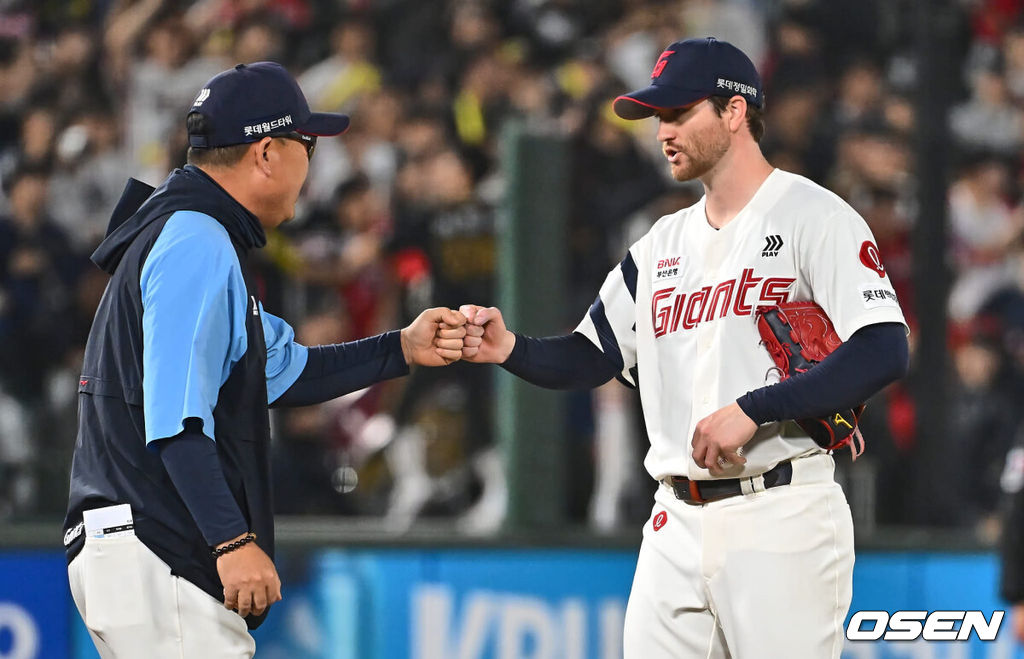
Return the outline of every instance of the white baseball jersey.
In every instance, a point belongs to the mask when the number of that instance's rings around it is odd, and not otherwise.
[[[592,308],[576,329],[622,366],[622,378],[639,387],[651,446],[644,462],[648,472],[657,480],[672,474],[710,480],[710,473],[693,463],[691,441],[697,422],[746,393],[779,379],[772,375],[774,364],[760,341],[753,313],[758,306],[792,300],[814,300],[828,313],[842,341],[867,324],[905,321],[870,231],[863,219],[840,197],[803,177],[775,169],[740,213],[719,231],[706,221],[705,200],[660,219],[643,238],[633,244],[623,262],[609,273]],[[755,476],[797,455],[822,451],[810,438],[789,431],[795,424],[772,423],[761,426],[744,449],[745,465],[733,465],[722,477]]]

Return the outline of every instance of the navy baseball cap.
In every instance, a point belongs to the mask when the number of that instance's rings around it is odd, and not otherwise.
[[[730,43],[709,37],[675,42],[667,47],[658,59],[652,72],[651,86],[616,98],[613,104],[614,111],[621,118],[631,120],[646,118],[654,115],[658,110],[684,107],[710,96],[742,96],[751,104],[759,108],[763,106],[763,94],[760,76],[751,60],[740,50]]]
[[[240,64],[215,76],[205,84],[190,108],[188,116],[197,113],[203,116],[201,133],[189,132],[189,146],[201,148],[219,147],[255,142],[267,136],[295,132],[311,136],[332,136],[341,134],[349,127],[350,118],[345,114],[312,112],[296,80],[281,65],[274,62],[257,62],[250,64]]]

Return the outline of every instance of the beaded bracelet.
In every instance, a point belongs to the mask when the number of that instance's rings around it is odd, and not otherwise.
[[[222,546],[219,548],[211,550],[212,557],[216,559],[223,555],[238,549],[243,546],[255,540],[257,536],[252,532],[247,532],[245,536],[235,541]]]

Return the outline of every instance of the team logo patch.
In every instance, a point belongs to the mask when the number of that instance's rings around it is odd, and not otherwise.
[[[668,62],[668,57],[676,51],[666,50],[661,54],[652,71],[651,75],[652,79],[659,77],[663,71]]]
[[[663,511],[658,512],[653,519],[652,524],[653,530],[656,532],[660,530],[667,522],[667,513]]]
[[[884,278],[886,273],[878,248],[872,241],[864,241],[861,247],[859,255],[861,263],[869,269],[877,273],[880,278]]]

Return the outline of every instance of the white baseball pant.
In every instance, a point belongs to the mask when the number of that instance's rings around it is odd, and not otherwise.
[[[103,659],[149,657],[155,659],[185,659],[199,657],[214,659],[250,659],[255,654],[255,643],[248,631],[244,619],[189,581],[171,574],[169,567],[133,535],[119,537],[87,538],[80,554],[69,565],[69,580],[74,601],[100,654]]]
[[[646,524],[624,622],[624,659],[757,659],[768,657],[795,659],[839,659],[845,638],[844,621],[851,600],[854,549],[852,517],[844,493],[833,477],[834,463],[830,455],[820,454],[793,460],[792,484],[696,506],[677,499],[668,485],[658,487],[652,515]]]

